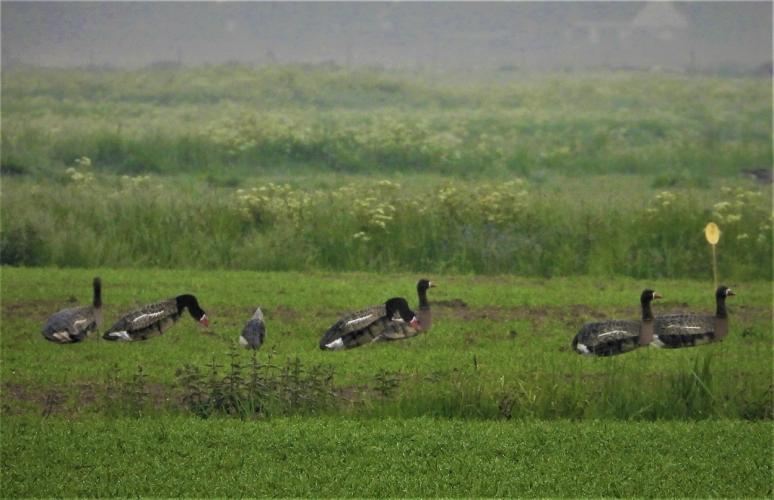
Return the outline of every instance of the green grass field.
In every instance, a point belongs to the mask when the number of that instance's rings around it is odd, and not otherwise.
[[[89,156],[98,169],[128,173],[188,173],[221,171],[236,179],[248,171],[309,170],[393,175],[397,171],[491,178],[496,175],[522,175],[547,170],[573,175],[617,173],[687,173],[689,177],[732,176],[744,169],[771,165],[771,108],[770,79],[647,74],[640,72],[585,74],[521,74],[481,73],[472,81],[468,75],[447,74],[429,78],[414,74],[321,67],[277,67],[217,66],[174,70],[99,71],[22,69],[3,73],[3,166],[16,172],[38,172],[72,165],[76,157]]]
[[[752,409],[770,399],[771,289],[767,282],[730,283],[739,294],[729,305],[733,330],[726,342],[700,348],[669,351],[645,349],[610,359],[583,358],[570,351],[570,341],[582,323],[607,318],[636,318],[639,314],[638,296],[644,287],[654,288],[666,297],[655,304],[655,314],[689,310],[710,313],[714,310],[711,283],[673,280],[642,281],[617,278],[557,278],[548,280],[501,276],[427,275],[439,284],[429,298],[437,303],[433,331],[410,341],[375,345],[347,352],[322,352],[316,346],[321,335],[344,312],[403,295],[416,304],[415,281],[419,276],[358,273],[260,273],[231,271],[31,269],[2,268],[3,319],[3,382],[33,388],[56,388],[68,394],[82,386],[104,386],[112,370],[128,381],[139,365],[150,383],[172,388],[176,371],[189,363],[203,368],[210,362],[228,365],[228,353],[255,307],[262,306],[269,325],[269,338],[258,358],[266,363],[270,352],[276,365],[298,357],[303,366],[325,366],[334,369],[334,386],[363,394],[368,404],[360,411],[377,414],[496,417],[499,400],[507,396],[518,399],[517,415],[568,418],[594,417],[655,418],[756,417]],[[104,279],[105,327],[134,306],[185,293],[195,293],[212,322],[210,331],[203,331],[187,316],[167,336],[136,344],[109,343],[97,338],[66,347],[45,342],[38,332],[48,315],[70,304],[71,295],[83,303],[89,300],[91,276],[98,274]],[[712,394],[675,392],[677,382],[699,371],[708,361]],[[400,386],[393,398],[370,402],[370,391],[380,370],[393,375]],[[245,367],[250,361],[249,353],[240,350],[238,358]],[[71,400],[75,412],[86,411]]]
[[[517,497],[521,496],[690,497],[762,497],[772,495],[771,422],[706,421],[701,423],[667,422],[556,421],[480,422],[428,419],[275,419],[264,422],[180,418],[92,420],[36,419],[15,417],[5,420],[0,432],[4,466],[1,473],[4,497],[132,496],[381,497]]]
[[[344,311],[400,294],[414,299],[414,276],[361,273],[266,273],[223,271],[148,270],[24,269],[2,268],[2,419],[3,495],[8,496],[132,495],[383,496],[761,496],[771,495],[771,286],[765,282],[732,283],[738,293],[730,307],[732,330],[724,343],[674,351],[643,349],[614,358],[586,358],[571,352],[568,343],[581,323],[607,317],[637,317],[639,290],[652,285],[665,296],[655,311],[712,310],[711,284],[693,281],[578,278],[534,279],[505,276],[430,275],[440,286],[431,290],[435,318],[433,330],[417,338],[341,352],[322,352],[316,347],[320,334]],[[268,399],[262,413],[233,413],[222,407],[203,420],[183,402],[185,390],[174,373],[187,364],[206,368],[215,359],[224,377],[234,359],[248,366],[252,356],[243,350],[228,358],[242,325],[259,304],[268,318],[268,340],[257,359],[281,367],[297,357],[304,371],[322,365],[333,373],[329,396],[296,406]],[[117,344],[94,338],[66,347],[46,342],[38,332],[47,315],[61,307],[89,301],[89,278],[102,276],[107,324],[132,306],[185,292],[196,293],[212,321],[212,331],[204,332],[188,317],[162,336],[143,343]],[[302,385],[277,377],[306,396]]]
[[[772,495],[773,371],[772,367],[772,186],[745,177],[745,170],[772,168],[771,80],[643,73],[426,75],[321,67],[224,67],[100,71],[22,68],[4,72],[0,203],[0,492],[3,497],[130,496],[462,497],[568,496],[761,497]],[[710,220],[720,224],[719,279],[738,293],[728,304],[732,331],[722,343],[673,351],[645,348],[614,358],[580,357],[569,344],[582,323],[611,318],[636,319],[641,290],[652,287],[665,297],[654,305],[655,314],[714,311],[710,252],[701,230]],[[212,324],[204,331],[188,316],[160,338],[126,345],[94,337],[75,345],[54,345],[39,334],[47,316],[60,309],[90,302],[92,277],[103,279],[105,328],[131,308],[184,293],[195,293]],[[319,337],[342,313],[401,295],[416,303],[415,284],[420,277],[432,278],[433,330],[416,338],[340,352],[319,351]],[[257,354],[236,348],[239,331],[258,305],[268,322],[268,341]]]
[[[638,72],[563,74],[416,75],[399,72],[299,66],[261,68],[227,65],[204,68],[116,70],[15,69],[2,75],[2,198],[0,264],[19,266],[222,268],[271,271],[366,271],[504,274],[535,276],[622,275],[640,278],[708,278],[707,248],[700,231],[709,220],[719,224],[724,234],[719,253],[721,265],[733,279],[772,279],[771,187],[743,177],[745,171],[771,168],[771,79],[648,74]]]

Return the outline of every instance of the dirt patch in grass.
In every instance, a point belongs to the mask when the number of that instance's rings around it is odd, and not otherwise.
[[[438,313],[466,321],[475,321],[486,320],[495,321],[524,320],[532,322],[536,327],[552,319],[573,324],[590,320],[600,320],[610,317],[604,311],[584,305],[578,304],[564,307],[513,307],[509,308],[497,307],[470,308],[466,306],[457,308],[451,307]]]
[[[76,301],[71,302],[59,300],[36,300],[32,301],[26,301],[11,303],[4,301],[2,305],[2,315],[4,319],[13,318],[20,318],[24,317],[43,321],[51,315],[60,310],[67,308],[82,306],[88,304],[80,304]]]
[[[302,313],[295,309],[283,306],[279,306],[271,311],[263,311],[268,316],[275,317],[283,321],[297,321],[302,318]]]
[[[56,386],[48,387],[41,387],[15,383],[3,383],[2,388],[2,413],[8,415],[27,414],[33,411],[37,412],[42,416],[60,415],[71,416],[79,414],[89,410],[104,409],[112,405],[116,408],[129,406],[132,402],[128,400],[129,396],[126,387],[116,388],[110,388],[104,384],[88,383],[78,383],[65,388]],[[144,387],[146,395],[138,404],[153,410],[161,410],[170,406],[170,402],[177,397],[172,387],[157,383],[146,383]]]
[[[468,304],[461,299],[455,298],[456,299],[444,300],[431,300],[430,302],[431,306],[449,308],[468,308]]]

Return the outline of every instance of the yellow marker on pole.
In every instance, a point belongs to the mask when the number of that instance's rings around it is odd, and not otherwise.
[[[704,231],[706,240],[708,241],[712,248],[713,280],[714,278],[714,288],[717,289],[717,282],[718,284],[717,276],[716,253],[716,246],[719,241],[721,232],[718,226],[713,222],[709,222],[705,227]]]

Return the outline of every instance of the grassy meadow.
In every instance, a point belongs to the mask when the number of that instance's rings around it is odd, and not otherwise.
[[[744,168],[765,168],[771,164],[771,96],[769,79],[622,73],[531,75],[515,74],[421,75],[328,67],[276,67],[215,66],[203,68],[120,71],[58,70],[15,70],[3,74],[3,164],[20,173],[48,166],[68,167],[78,157],[88,156],[100,170],[134,173],[172,173],[223,170],[255,172],[257,168],[291,170],[299,164],[315,170],[393,175],[397,172],[430,172],[460,176],[526,175],[543,170],[577,175],[619,173],[669,173],[699,178],[706,175],[734,175]]]
[[[525,421],[514,424],[425,419],[352,420],[348,419],[275,419],[269,422],[207,421],[165,417],[150,421],[124,418],[109,420],[12,419],[0,428],[6,466],[0,470],[5,496],[101,496],[166,496],[337,497],[342,496],[405,497],[630,496],[762,497],[771,495],[770,423],[731,423],[727,421],[671,424],[600,421],[590,423]]]
[[[3,72],[0,207],[0,439],[2,494],[8,496],[771,496],[774,391],[772,365],[772,186],[749,178],[748,169],[772,169],[771,79],[637,73],[555,74],[415,74],[325,66],[251,67],[225,66],[123,70],[17,68]],[[653,305],[655,314],[714,311],[711,253],[701,231],[710,220],[719,224],[718,278],[738,293],[728,303],[732,331],[722,343],[674,351],[645,348],[614,358],[578,357],[569,343],[582,323],[612,318],[638,318],[641,289],[653,288],[665,297]],[[202,331],[188,315],[160,338],[125,345],[94,338],[67,347],[44,341],[39,331],[48,316],[59,309],[90,302],[92,277],[102,277],[106,327],[131,308],[184,293],[195,293],[212,324]],[[322,352],[316,346],[321,335],[342,313],[400,295],[416,304],[415,283],[423,276],[439,284],[429,292],[435,322],[431,332],[403,342],[376,344],[345,352]],[[268,341],[257,354],[236,347],[240,329],[259,305],[268,323]]]
[[[220,66],[198,69],[115,71],[59,70],[15,70],[3,75],[1,263],[26,266],[224,268],[253,270],[414,271],[545,276],[618,274],[640,278],[707,278],[707,248],[699,235],[708,220],[718,222],[725,234],[718,254],[728,276],[772,279],[771,189],[741,176],[744,171],[771,167],[771,101],[769,80],[637,73],[528,75],[471,79],[320,67],[256,68]]]
[[[581,323],[609,317],[637,317],[639,290],[652,285],[666,297],[656,305],[656,313],[713,309],[710,283],[681,280],[644,281],[625,278],[522,278],[510,276],[432,275],[439,285],[430,292],[435,324],[429,333],[403,342],[377,344],[346,352],[320,352],[316,341],[342,312],[396,295],[413,298],[415,276],[368,273],[265,273],[236,271],[4,268],[2,282],[3,458],[14,466],[2,472],[8,495],[179,495],[233,495],[247,487],[257,495],[445,495],[665,495],[710,496],[770,494],[771,463],[765,452],[771,437],[771,289],[768,281],[733,283],[738,294],[729,305],[732,325],[729,337],[721,344],[672,351],[647,348],[613,358],[584,358],[571,351],[570,340]],[[211,319],[210,331],[201,330],[189,316],[160,338],[137,344],[110,343],[95,337],[68,347],[45,342],[38,332],[47,315],[60,307],[89,301],[90,276],[103,277],[106,324],[134,305],[185,292],[195,293]],[[268,323],[268,340],[258,355],[234,348],[242,326],[259,304]],[[673,467],[691,463],[691,481]],[[83,470],[81,480],[57,471]],[[166,462],[174,462],[177,473],[164,473]],[[153,449],[151,462],[139,459]]]

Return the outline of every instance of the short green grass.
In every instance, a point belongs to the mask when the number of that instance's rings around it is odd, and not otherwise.
[[[258,356],[262,362],[282,363],[297,358],[306,366],[323,365],[334,369],[334,386],[368,400],[365,407],[339,408],[339,412],[372,415],[499,418],[503,401],[511,401],[513,417],[576,418],[771,418],[771,287],[765,282],[729,283],[739,294],[729,301],[732,331],[725,342],[693,349],[671,350],[643,349],[615,358],[586,358],[571,352],[570,341],[582,323],[608,318],[636,318],[639,314],[638,296],[644,287],[654,288],[666,297],[655,305],[656,314],[678,311],[713,312],[712,284],[704,282],[672,280],[641,281],[625,278],[568,278],[542,279],[502,276],[426,275],[439,284],[429,292],[434,306],[434,327],[429,333],[404,342],[377,344],[346,352],[323,352],[316,346],[321,335],[342,313],[401,295],[416,303],[415,282],[421,276],[362,273],[269,273],[222,271],[2,268],[2,374],[7,412],[31,405],[39,411],[46,391],[55,389],[69,396],[62,411],[84,412],[83,398],[94,398],[112,375],[127,382],[140,366],[149,382],[165,395],[175,394],[175,371],[188,364],[203,368],[213,361],[224,366],[244,324],[259,305],[267,317],[268,339]],[[58,345],[45,341],[39,332],[48,315],[70,304],[71,295],[81,303],[89,301],[91,278],[97,274],[104,280],[105,328],[132,307],[183,293],[195,293],[211,319],[210,331],[202,331],[188,315],[162,337],[131,344],[106,342],[97,337],[75,345]],[[399,389],[387,400],[369,398],[381,372],[398,380]],[[236,358],[249,365],[250,354],[241,350]]]
[[[0,433],[3,466],[1,470],[3,497],[135,496],[169,497],[186,496],[221,497],[537,497],[762,497],[772,495],[771,422],[743,423],[733,421],[679,422],[541,421],[481,422],[429,419],[275,419],[264,422],[179,418],[66,420],[5,417]]]
[[[322,352],[316,347],[320,335],[342,312],[402,294],[414,304],[416,275],[371,273],[264,273],[237,271],[18,268],[2,267],[0,435],[2,494],[9,497],[48,496],[627,496],[753,497],[771,495],[771,288],[769,282],[731,282],[738,294],[730,305],[731,335],[721,344],[671,351],[643,349],[614,358],[582,358],[569,349],[570,340],[581,323],[608,317],[637,317],[639,290],[650,285],[665,296],[655,311],[712,310],[710,283],[680,280],[641,281],[628,278],[524,278],[513,276],[427,275],[439,285],[430,291],[435,320],[432,331],[413,339],[341,352]],[[269,339],[258,355],[261,362],[298,359],[306,366],[332,366],[337,403],[291,418],[268,414],[246,415],[246,419],[194,416],[181,405],[175,371],[185,365],[226,364],[241,327],[258,305],[266,312]],[[62,307],[89,302],[91,277],[98,275],[103,279],[106,324],[133,306],[186,292],[196,293],[212,321],[211,332],[202,332],[188,316],[161,337],[125,345],[93,338],[72,346],[46,342],[38,332],[48,315]],[[105,406],[110,391],[124,383],[130,392],[139,366],[146,379],[151,401],[137,406]],[[379,395],[379,376],[397,382],[396,388]],[[249,364],[250,354],[240,351],[236,359]]]
[[[80,496],[630,496],[771,497],[772,368],[771,191],[738,176],[745,169],[771,166],[771,100],[769,79],[623,74],[481,76],[472,82],[341,68],[223,66],[175,70],[104,71],[24,69],[3,74],[1,263],[68,267],[0,267],[0,477],[3,497]],[[664,295],[655,314],[679,311],[713,312],[708,253],[700,230],[710,219],[721,224],[720,279],[739,293],[730,304],[731,334],[722,344],[672,351],[645,349],[610,359],[578,357],[569,342],[584,321],[638,317],[638,293],[649,286]],[[270,336],[257,357],[261,364],[332,369],[333,403],[287,406],[274,402],[251,412],[194,412],[177,372],[186,366],[221,365],[214,382],[253,362],[251,354],[234,349],[240,329],[258,305],[265,311]],[[65,347],[44,341],[39,330],[53,311],[90,301],[91,278],[104,279],[105,328],[129,308],[186,292],[197,294],[213,324],[202,332],[188,316],[165,335],[144,343],[116,344],[96,338]],[[399,295],[414,303],[417,278],[433,278],[434,329],[415,339],[334,353],[319,351],[316,341],[341,313]]]

